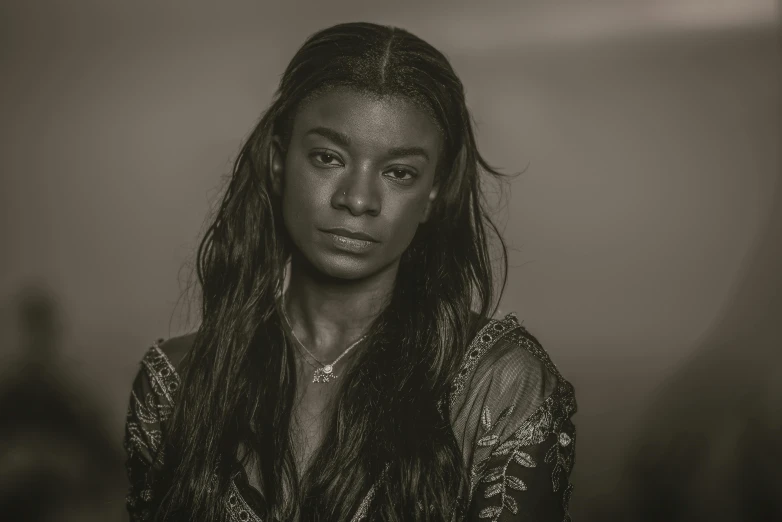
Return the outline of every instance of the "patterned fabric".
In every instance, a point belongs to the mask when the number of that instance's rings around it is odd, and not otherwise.
[[[225,504],[227,512],[231,521],[250,522],[261,522],[261,518],[256,515],[247,502],[242,496],[233,480],[230,485],[228,498]]]
[[[570,419],[576,411],[575,390],[561,375],[539,343],[511,314],[501,321],[492,321],[477,335],[468,352],[462,376],[455,383],[451,401],[452,426],[463,451],[464,462],[470,472],[470,491],[468,520],[483,520],[495,522],[526,521],[569,521],[568,505],[572,487],[569,480],[575,458],[575,427]]]
[[[161,465],[163,460],[161,445],[165,423],[173,412],[174,398],[180,384],[178,375],[166,354],[160,349],[161,339],[151,347],[142,360],[141,369],[136,376],[132,388],[126,423],[124,445],[127,457],[126,466],[130,486],[126,501],[127,509],[133,522],[150,520],[154,497],[152,486],[148,480],[148,472],[155,467]]]
[[[577,408],[573,386],[564,379],[536,339],[511,314],[500,320],[490,320],[480,331],[468,348],[461,370],[453,385],[449,400],[452,426],[470,474],[469,509],[462,520],[501,522],[569,522],[568,505],[573,486],[569,481],[575,458],[576,429],[571,419]],[[148,520],[154,505],[153,490],[147,479],[149,470],[162,464],[161,442],[165,436],[165,421],[170,417],[180,382],[173,364],[161,347],[162,340],[151,347],[142,360],[142,367],[133,383],[126,427],[125,446],[130,487],[126,506],[133,522]],[[261,520],[241,493],[234,478],[224,503],[225,510],[232,522],[257,522]],[[384,482],[383,477],[370,488],[351,522],[369,519],[377,489]]]

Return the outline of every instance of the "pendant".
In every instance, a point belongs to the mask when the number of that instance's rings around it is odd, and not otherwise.
[[[326,365],[322,367],[315,370],[313,377],[313,383],[323,382],[327,383],[338,376],[333,373],[333,369],[332,365]]]

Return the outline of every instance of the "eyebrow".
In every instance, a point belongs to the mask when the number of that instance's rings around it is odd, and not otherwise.
[[[318,135],[324,137],[341,146],[345,147],[349,147],[351,143],[350,138],[345,134],[327,127],[316,127],[307,131],[306,135]]]
[[[349,136],[336,130],[326,127],[319,127],[315,127],[306,132],[306,135],[318,135],[324,137],[341,146],[348,147],[352,144]],[[392,157],[421,156],[427,161],[431,160],[425,148],[414,146],[409,147],[393,147],[388,150],[388,155]]]
[[[426,150],[420,147],[398,147],[389,149],[388,154],[393,157],[420,156],[421,156],[427,161],[429,161],[429,155]]]

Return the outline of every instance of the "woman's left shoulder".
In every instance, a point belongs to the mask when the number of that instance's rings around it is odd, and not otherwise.
[[[488,396],[501,402],[515,401],[515,408],[526,410],[531,413],[547,400],[560,402],[570,416],[576,411],[575,391],[572,385],[562,374],[540,342],[518,319],[513,312],[502,317],[485,320],[470,344],[463,360],[462,365],[451,392],[451,407],[466,402],[478,395]]]
[[[488,360],[494,371],[500,370],[504,372],[522,368],[534,371],[558,382],[558,386],[573,387],[562,374],[547,350],[543,347],[541,343],[518,319],[515,313],[510,313],[502,319],[496,320],[495,324],[499,324],[504,326],[506,334],[497,340],[490,351]]]
[[[574,388],[562,375],[537,338],[522,325],[513,313],[503,318],[486,320],[469,346],[451,396],[451,424],[470,478],[470,519],[487,518],[494,520],[569,520],[568,505],[573,487],[569,479],[575,460],[576,429],[571,417],[576,411]]]

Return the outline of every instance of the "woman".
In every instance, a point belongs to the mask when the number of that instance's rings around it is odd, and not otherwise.
[[[274,100],[243,147],[221,205],[199,248],[197,269],[202,295],[202,323],[196,334],[156,343],[144,358],[132,391],[126,438],[131,488],[127,504],[133,520],[329,521],[370,520],[568,520],[569,476],[574,461],[574,393],[535,339],[511,316],[490,320],[496,300],[488,241],[495,229],[482,206],[479,169],[497,175],[478,154],[462,85],[443,54],[407,31],[365,23],[335,25],[310,37],[288,65]]]

